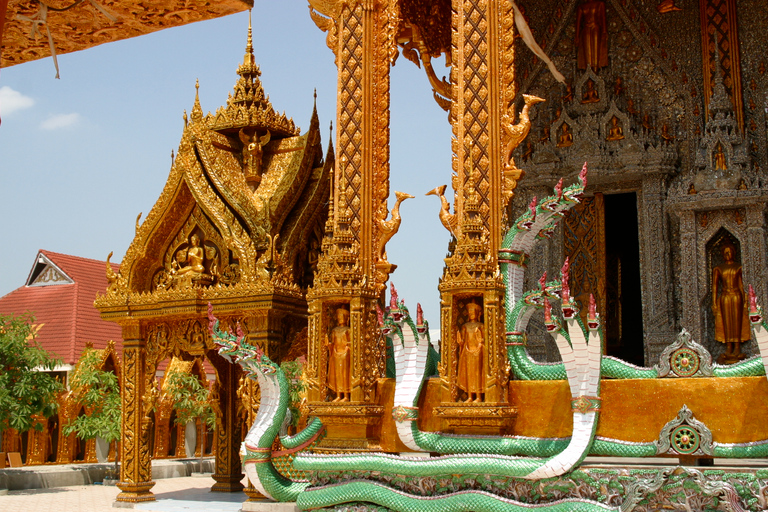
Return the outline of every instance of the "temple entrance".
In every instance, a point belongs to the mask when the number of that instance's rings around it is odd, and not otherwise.
[[[632,192],[605,196],[605,233],[607,301],[606,306],[606,353],[642,367],[644,363],[642,309],[637,200],[636,194]]]
[[[604,353],[638,365],[643,365],[643,334],[638,229],[637,195],[633,192],[609,195],[597,193],[592,197],[585,197],[582,203],[569,212],[564,222],[564,235],[565,253],[571,261],[571,294],[581,305],[581,315],[586,318],[590,294],[595,295],[598,311],[603,311],[605,342]]]

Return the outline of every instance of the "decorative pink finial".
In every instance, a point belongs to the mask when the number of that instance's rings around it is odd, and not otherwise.
[[[239,321],[236,324],[236,334],[237,342],[240,343],[244,337],[245,335],[241,327],[241,325]]]
[[[588,319],[591,320],[595,320],[596,318],[596,302],[593,294],[590,294],[590,299],[588,311]]]
[[[531,213],[532,219],[532,220],[536,218],[537,197],[538,196],[534,196],[528,207]]]
[[[552,321],[551,309],[551,305],[548,299],[544,299],[544,317],[545,323],[551,323]]]
[[[556,194],[558,200],[562,200],[563,190],[563,178],[561,178],[556,185],[554,190]]]
[[[423,315],[423,311],[421,306],[420,303],[417,303],[417,322],[416,320],[417,325],[423,325],[424,323]]]
[[[757,297],[752,285],[750,283],[748,294],[749,294],[750,312],[751,313],[756,313],[758,312],[757,303]]]
[[[383,312],[377,301],[376,305],[376,309],[378,322],[379,326],[383,326],[384,324]]]
[[[394,285],[394,283],[390,283],[390,290],[391,294],[390,303],[390,308],[393,309],[397,309],[398,307],[398,298],[397,291]]]
[[[569,277],[569,259],[567,256],[561,270],[561,298],[563,303],[568,303],[570,300]]]
[[[546,270],[539,280],[540,287],[542,292],[546,291],[545,290],[546,281],[547,275]]]
[[[585,160],[585,162],[580,173],[578,177],[581,182],[583,187],[586,188],[587,184],[587,163]]]

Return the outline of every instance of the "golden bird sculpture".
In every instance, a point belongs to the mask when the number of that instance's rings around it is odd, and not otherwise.
[[[439,197],[441,202],[441,209],[439,213],[439,218],[443,226],[454,236],[458,238],[458,219],[455,214],[450,214],[450,204],[444,195],[447,185],[441,185],[430,191],[425,195],[434,195]]]
[[[385,262],[387,258],[385,248],[387,243],[399,229],[401,223],[400,208],[400,204],[406,199],[415,197],[411,195],[400,191],[395,191],[396,201],[391,211],[389,220],[378,219],[377,224],[381,232],[377,253],[379,262]]]
[[[512,153],[528,134],[531,127],[531,123],[529,115],[531,106],[546,100],[533,95],[523,94],[525,104],[520,114],[518,122],[515,125],[507,114],[502,121],[502,126],[507,135],[507,140],[504,149],[504,162],[506,167],[515,167],[512,157]]]

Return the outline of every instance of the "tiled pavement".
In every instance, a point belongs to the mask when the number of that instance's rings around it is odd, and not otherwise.
[[[119,491],[115,486],[89,485],[65,487],[11,491],[0,497],[0,512],[116,512],[122,509],[115,509],[112,505]],[[137,505],[134,510],[158,512],[193,512],[197,511],[214,512],[238,512],[242,504],[247,498],[244,493],[211,493],[210,489],[215,481],[209,476],[158,479],[152,490],[155,494],[156,501]]]

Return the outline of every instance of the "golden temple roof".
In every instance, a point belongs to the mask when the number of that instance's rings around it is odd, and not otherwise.
[[[216,18],[250,9],[253,5],[253,0],[156,0],[146,3],[123,0],[95,0],[88,2],[75,2],[71,0],[9,0],[4,25],[0,26],[2,37],[2,57],[0,67],[6,67],[51,56],[51,40],[56,53],[60,55],[85,49],[102,44],[138,36],[164,29]]]

